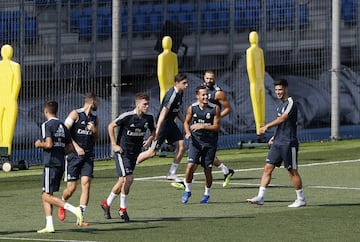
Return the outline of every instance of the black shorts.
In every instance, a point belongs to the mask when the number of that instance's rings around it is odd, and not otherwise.
[[[284,167],[288,170],[292,169],[296,170],[298,165],[298,145],[287,145],[275,144],[276,143],[272,144],[266,160],[267,163],[272,164],[278,167],[280,167],[283,161],[284,161]]]
[[[44,167],[43,169],[42,186],[42,190],[43,192],[51,194],[55,192],[59,191],[62,178],[63,177],[64,169],[63,167]]]
[[[137,157],[137,155],[126,155],[118,153],[115,153],[114,156],[115,163],[118,176],[119,177],[125,177],[125,176],[133,174],[134,169],[135,169]]]
[[[200,164],[203,168],[207,169],[212,167],[215,158],[217,147],[216,145],[210,146],[202,146],[193,142],[191,142],[189,146],[188,153],[188,163]]]
[[[172,144],[180,140],[184,140],[184,137],[178,126],[177,126],[175,122],[166,122],[161,130],[160,131],[157,140],[153,142],[153,143],[151,146],[152,149],[154,149],[158,150],[163,143],[164,143],[166,139],[168,143],[171,144]]]
[[[66,181],[75,181],[79,179],[80,177],[85,176],[93,178],[94,162],[94,156],[89,154],[85,154],[84,156],[78,156],[77,153],[73,152],[73,153],[69,154],[66,159],[66,163],[67,163],[65,172],[66,178],[65,176]]]

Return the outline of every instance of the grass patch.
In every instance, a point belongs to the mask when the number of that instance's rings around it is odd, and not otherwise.
[[[244,202],[248,198],[256,195],[262,168],[268,149],[263,148],[235,150],[222,150],[218,152],[218,157],[236,172],[228,188],[221,188],[223,174],[214,167],[214,183],[210,203],[205,205],[199,204],[204,188],[202,170],[198,169],[193,186],[193,195],[186,206],[180,202],[182,192],[172,188],[164,178],[155,178],[148,180],[135,180],[128,201],[128,211],[132,221],[126,224],[121,222],[116,213],[119,203],[118,198],[113,204],[111,212],[114,219],[104,220],[99,204],[109,193],[117,178],[113,161],[97,161],[89,205],[86,218],[91,224],[86,228],[76,228],[75,217],[70,213],[64,222],[58,221],[54,210],[54,221],[56,233],[48,235],[38,235],[35,230],[43,227],[45,223],[41,201],[41,166],[33,166],[27,171],[0,172],[1,200],[0,240],[31,240],[122,241],[298,241],[358,241],[359,233],[357,220],[360,215],[360,188],[358,180],[359,162],[353,162],[328,164],[333,161],[358,160],[360,140],[345,140],[347,141],[303,143],[300,147],[299,159],[301,165],[300,170],[303,180],[308,203],[307,207],[296,209],[286,208],[295,198],[295,194],[286,171],[280,168],[274,171],[272,183],[268,190],[264,206],[251,205]],[[172,159],[155,157],[136,167],[135,178],[165,176]],[[70,199],[70,203],[77,205],[79,197],[79,191]],[[185,157],[179,169],[179,174],[184,173]],[[61,190],[65,187],[64,183]]]

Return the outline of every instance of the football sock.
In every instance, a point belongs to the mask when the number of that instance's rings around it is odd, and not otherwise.
[[[297,199],[301,200],[305,200],[304,190],[302,189],[298,189],[300,190],[296,190],[297,198]]]
[[[53,228],[54,227],[53,222],[53,217],[51,216],[46,216],[46,228]]]
[[[126,208],[126,206],[128,195],[126,195],[122,193],[120,195],[120,208]]]
[[[179,165],[180,164],[174,163],[173,162],[169,170],[169,174],[173,175],[176,174],[177,169]]]
[[[226,166],[222,163],[217,167],[222,170],[224,174],[225,175],[229,173],[229,170],[227,166]]]
[[[74,214],[77,212],[76,207],[75,207],[72,205],[66,202],[64,206],[64,210],[65,209],[69,211]]]
[[[191,191],[191,187],[192,183],[187,183],[184,179],[185,191],[186,192],[190,192]]]
[[[205,187],[205,190],[204,195],[210,196],[211,188]]]
[[[110,206],[111,206],[112,202],[115,200],[118,195],[112,192],[111,192],[108,197],[106,201],[107,201],[107,205]]]
[[[80,207],[82,211],[83,217],[85,214],[87,206],[85,205],[80,205]]]
[[[266,188],[264,187],[259,187],[258,197],[264,198],[262,197],[264,197],[266,192]]]

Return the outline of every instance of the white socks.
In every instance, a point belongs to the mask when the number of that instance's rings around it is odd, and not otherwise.
[[[120,193],[120,208],[126,208],[126,206],[128,195],[126,195],[122,193]],[[110,206],[111,206],[112,202],[115,200],[118,195],[112,192],[111,192],[108,197],[106,201],[107,201],[107,205]]]
[[[258,197],[264,198],[266,191],[266,187],[259,187]]]
[[[53,222],[53,217],[51,216],[46,216],[46,228],[53,228],[54,227]]]
[[[217,167],[222,170],[224,174],[225,175],[229,173],[229,170],[227,166],[226,166],[222,163]]]
[[[180,164],[173,163],[172,164],[169,170],[169,174],[171,175],[175,175],[178,167],[179,165]]]
[[[191,187],[192,183],[187,183],[185,180],[184,178],[185,192],[191,192]]]
[[[300,190],[295,190],[297,195],[297,199],[300,200],[305,200],[304,190],[302,189],[298,189]]]
[[[122,194],[121,192],[120,197],[120,208],[126,208],[126,204],[128,196],[129,195]]]
[[[205,190],[204,195],[210,196],[211,188],[209,188],[205,187]]]
[[[118,195],[112,192],[111,192],[108,197],[106,201],[107,201],[107,205],[110,206],[111,206],[112,202],[115,200]]]
[[[74,214],[75,214],[77,210],[75,209],[77,208],[72,205],[66,202],[64,206],[64,209],[69,211]]]
[[[82,211],[83,217],[86,211],[87,206],[85,205],[80,205],[80,207]]]

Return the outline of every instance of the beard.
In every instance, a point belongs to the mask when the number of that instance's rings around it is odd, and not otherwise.
[[[214,85],[214,83],[205,83],[205,86],[209,88],[212,88]]]

